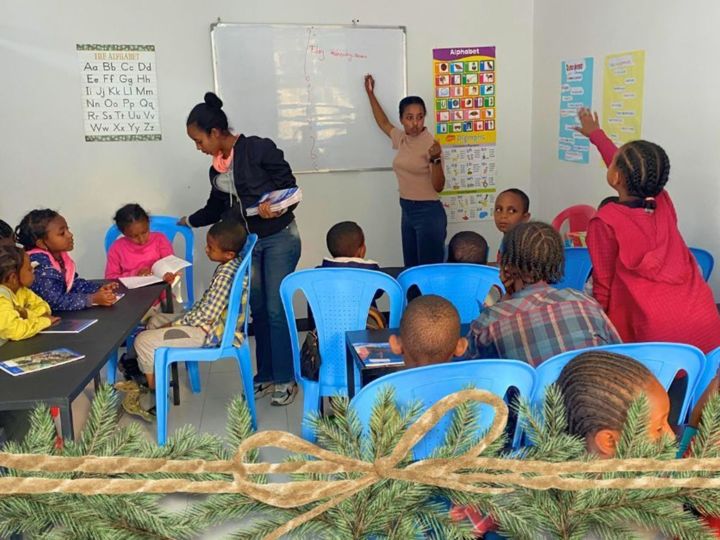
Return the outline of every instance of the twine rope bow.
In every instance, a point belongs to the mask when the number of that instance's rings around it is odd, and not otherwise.
[[[158,458],[100,457],[93,456],[75,457],[0,453],[0,466],[20,470],[54,473],[68,472],[104,475],[166,473],[199,474],[203,473],[232,474],[233,481],[196,481],[189,479],[146,479],[102,478],[60,479],[36,477],[0,477],[0,495],[37,494],[56,492],[89,495],[114,495],[138,493],[239,493],[275,507],[290,508],[325,501],[266,535],[267,540],[275,540],[379,481],[389,479],[436,486],[466,492],[492,494],[508,493],[517,487],[542,490],[552,489],[571,490],[601,489],[720,488],[720,477],[671,478],[659,476],[601,479],[564,477],[565,474],[621,472],[720,472],[720,459],[693,459],[666,461],[643,459],[553,463],[538,461],[476,457],[503,433],[509,412],[502,399],[487,391],[471,389],[459,391],[440,400],[423,413],[401,438],[391,453],[371,463],[333,453],[286,432],[270,431],[256,433],[242,442],[232,460],[170,460]],[[493,423],[486,435],[462,456],[448,459],[426,459],[398,468],[410,451],[447,412],[468,400],[490,405],[494,410]],[[289,473],[341,474],[354,473],[362,475],[353,479],[319,481],[311,480],[261,484],[251,481],[254,475]],[[313,456],[316,460],[281,463],[246,463],[247,454],[262,447],[277,447],[291,452]],[[462,472],[479,468],[486,472]]]

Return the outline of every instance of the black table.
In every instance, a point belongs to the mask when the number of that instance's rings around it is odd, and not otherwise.
[[[355,391],[355,379],[353,366],[356,365],[360,373],[360,388],[372,381],[387,374],[399,371],[405,368],[404,364],[386,364],[366,365],[360,358],[353,345],[359,343],[387,343],[392,334],[399,335],[399,329],[380,329],[378,330],[368,330],[352,331],[346,332],[346,367],[348,387],[348,394],[349,398],[354,397]],[[466,337],[470,329],[470,324],[462,324],[460,335]]]
[[[168,287],[163,283],[132,290],[120,290],[126,295],[112,307],[96,307],[81,311],[56,313],[61,317],[79,319],[98,319],[96,323],[78,334],[41,334],[26,340],[7,343],[0,348],[0,361],[62,347],[66,347],[84,355],[83,359],[33,373],[13,377],[0,369],[0,410],[18,410],[34,408],[39,403],[59,407],[63,438],[74,439],[71,403],[83,390],[91,380],[95,380],[96,388],[99,383],[99,373],[110,357],[125,341],[150,307]],[[167,294],[168,302],[164,310],[172,311],[172,295]]]

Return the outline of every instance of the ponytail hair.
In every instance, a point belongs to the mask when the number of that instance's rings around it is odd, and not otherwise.
[[[37,246],[37,241],[46,238],[48,224],[54,219],[60,216],[59,212],[49,209],[36,209],[25,215],[15,230],[17,241],[27,250],[33,249]]]
[[[199,129],[209,135],[212,129],[216,129],[224,134],[229,133],[229,128],[227,116],[222,109],[223,103],[221,99],[215,94],[211,92],[207,92],[204,97],[204,102],[194,106],[187,118],[186,126],[195,125]]]

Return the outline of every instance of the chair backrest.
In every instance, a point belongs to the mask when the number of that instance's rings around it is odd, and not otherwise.
[[[504,288],[500,278],[498,268],[475,264],[453,263],[441,263],[412,267],[402,272],[398,277],[398,281],[402,287],[405,300],[408,292],[413,285],[417,286],[422,295],[434,294],[445,298],[453,304],[459,312],[461,323],[468,323],[475,319],[483,308],[483,304],[493,285],[498,286],[503,293]]]
[[[252,253],[258,239],[257,235],[253,233],[249,235],[242,250],[238,255],[242,260],[233,280],[228,303],[224,330],[220,346],[222,348],[228,348],[233,346],[234,339],[238,321],[242,308],[243,322],[243,332],[247,340],[247,333],[249,309],[249,298],[251,277],[252,259]],[[243,283],[247,283],[247,295],[245,304],[241,303],[244,289]]]
[[[565,259],[563,280],[553,285],[556,289],[571,288],[583,291],[586,283],[592,271],[592,265],[588,249],[580,247],[564,248],[564,255]]]
[[[368,310],[377,291],[382,290],[388,295],[390,302],[389,328],[399,327],[403,306],[402,289],[393,278],[381,272],[354,268],[314,268],[294,272],[285,277],[280,286],[280,293],[289,328],[296,380],[307,381],[300,372],[300,347],[293,301],[294,293],[299,290],[303,293],[311,310],[316,324],[321,362],[319,377],[322,395],[330,395],[335,392],[347,392],[345,332],[366,329]]]
[[[720,346],[712,351],[706,354],[706,359],[705,368],[696,385],[691,406],[693,409],[708,386],[717,373],[720,366]]]
[[[576,232],[587,231],[588,224],[590,220],[596,212],[594,207],[587,205],[576,205],[567,208],[560,212],[553,220],[551,226],[561,233],[561,228],[565,221],[568,221],[569,232]]]
[[[573,358],[583,352],[595,350],[602,350],[625,355],[637,360],[648,368],[655,376],[663,387],[667,390],[673,382],[678,372],[684,370],[687,374],[687,388],[679,418],[682,423],[687,416],[698,381],[705,368],[705,355],[698,348],[685,344],[652,342],[646,343],[617,344],[570,351],[554,356],[536,367],[536,383],[532,401],[536,406],[542,403],[547,386],[557,381],[564,366]]]
[[[365,431],[369,431],[371,413],[379,391],[389,385],[394,388],[396,403],[401,407],[415,401],[422,401],[423,411],[445,396],[473,385],[477,389],[487,390],[503,398],[511,387],[516,387],[521,397],[529,398],[535,381],[535,370],[525,362],[505,360],[468,360],[427,366],[396,372],[382,377],[364,386],[351,401],[351,405],[355,410]],[[437,447],[441,446],[451,422],[451,415],[447,414],[413,449],[415,459],[422,459],[429,456]],[[487,430],[492,423],[494,417],[491,406],[481,405],[477,427],[479,431]]]
[[[709,281],[711,275],[714,267],[714,258],[712,254],[708,251],[703,249],[694,247],[689,248],[695,258],[702,271],[703,277],[705,281]]]
[[[151,215],[149,225],[151,231],[159,232],[165,235],[171,244],[173,243],[175,236],[180,235],[184,238],[185,250],[184,259],[193,264],[185,269],[186,280],[185,281],[188,294],[188,305],[192,305],[195,301],[194,294],[194,276],[193,272],[194,258],[194,236],[192,228],[176,224],[180,218],[172,216],[159,216]],[[112,224],[106,232],[104,243],[106,254],[114,241],[122,235],[116,224]]]

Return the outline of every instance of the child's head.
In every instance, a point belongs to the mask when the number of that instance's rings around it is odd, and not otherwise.
[[[207,92],[204,97],[204,102],[196,105],[191,111],[186,122],[186,130],[188,135],[195,143],[197,149],[206,154],[213,156],[217,155],[221,150],[220,142],[222,137],[230,134],[227,116],[222,109],[223,102],[218,96],[211,92]]]
[[[0,219],[0,245],[15,245],[16,241],[16,237],[12,227],[4,221]]]
[[[31,286],[34,280],[34,273],[29,258],[23,249],[12,245],[0,245],[0,284],[5,285],[13,291],[17,291],[21,287],[27,287]]]
[[[607,171],[607,180],[610,186],[622,195],[646,199],[646,208],[655,208],[654,199],[662,190],[668,181],[670,166],[669,159],[666,153],[659,145],[643,140],[627,142],[618,151]]]
[[[650,410],[649,437],[657,441],[663,434],[674,435],[668,423],[670,403],[667,393],[654,376],[644,365],[629,357],[604,351],[593,351],[579,354],[563,368],[557,383],[563,397],[567,413],[569,433],[586,439],[588,450],[603,458],[613,458],[630,405],[643,392],[647,398]]]
[[[619,202],[619,197],[617,196],[608,196],[601,200],[601,201],[598,206],[598,210],[611,203],[615,203]]]
[[[540,282],[555,283],[561,280],[564,270],[564,249],[562,240],[559,233],[549,225],[541,222],[534,221],[519,224],[504,236],[504,247],[500,262],[501,277],[504,282],[511,280],[517,286],[529,285]]]
[[[488,254],[488,244],[484,237],[477,233],[472,231],[463,231],[454,235],[449,243],[448,250],[448,263],[460,263],[487,264]]]
[[[230,219],[225,219],[214,224],[207,232],[206,244],[206,254],[211,261],[221,263],[225,263],[235,258],[242,249],[245,244],[247,237],[247,232],[243,223]]]
[[[508,232],[519,223],[528,221],[530,219],[529,206],[529,197],[522,190],[515,188],[511,188],[500,193],[495,200],[494,213],[494,219],[497,229],[504,233]]]
[[[38,248],[43,249],[54,254],[72,250],[74,246],[73,236],[65,219],[56,211],[49,209],[39,209],[29,212],[22,220],[16,229],[17,241],[27,250]]]
[[[460,336],[460,319],[456,308],[448,301],[440,296],[432,295],[425,295],[416,298],[410,302],[401,319],[399,336],[394,335],[390,336],[390,345],[394,354],[403,354],[406,367],[414,367],[446,362],[454,356],[461,356],[467,348],[467,339]]]
[[[118,210],[114,216],[114,220],[118,228],[123,235],[134,243],[139,245],[143,245],[147,243],[149,239],[149,217],[146,211],[139,205],[134,203],[125,205]]]
[[[337,224],[330,228],[326,236],[326,242],[328,250],[333,257],[353,257],[364,258],[366,251],[364,234],[362,229],[357,223],[350,221],[344,221]]]

